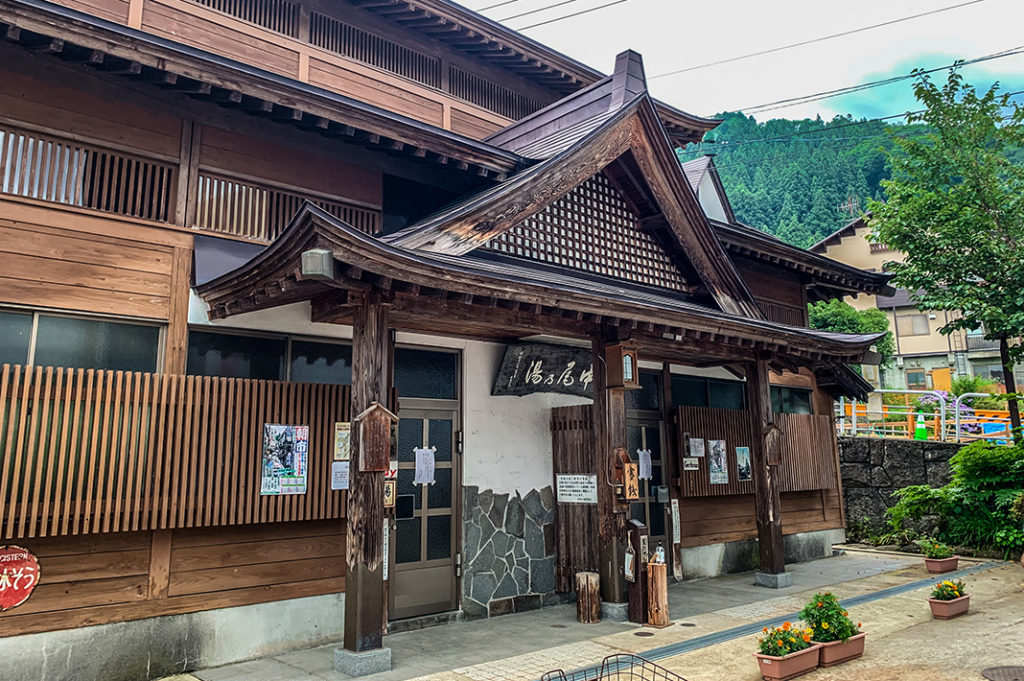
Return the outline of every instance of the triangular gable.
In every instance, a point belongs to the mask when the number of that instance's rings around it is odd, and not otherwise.
[[[711,156],[704,156],[682,164],[684,173],[700,204],[705,213],[710,219],[730,224],[736,221],[729,201],[714,162]]]
[[[671,242],[669,246],[680,249],[711,296],[723,311],[755,318],[763,318],[761,311],[720,244],[688,184],[648,94],[642,93],[613,115],[551,157],[491,188],[385,239],[399,246],[453,255],[463,255],[478,248],[539,212],[620,159],[628,157],[635,172],[629,174],[642,182],[653,201],[655,213],[642,216],[645,229],[661,234]]]

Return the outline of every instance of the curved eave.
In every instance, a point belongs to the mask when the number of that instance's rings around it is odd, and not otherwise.
[[[472,261],[449,257],[441,258],[384,243],[344,223],[306,202],[290,225],[275,242],[243,266],[196,288],[210,306],[212,317],[224,317],[248,310],[240,301],[256,296],[271,300],[277,291],[317,282],[303,282],[299,273],[302,252],[315,248],[330,249],[336,261],[389,282],[404,282],[421,287],[563,309],[600,316],[613,315],[617,318],[704,334],[720,342],[754,350],[759,343],[773,346],[777,352],[807,361],[858,361],[880,335],[847,335],[816,331],[732,315],[688,303],[666,300],[672,309],[631,299],[628,291],[596,296],[588,282],[554,288],[536,283],[527,276],[497,275]]]

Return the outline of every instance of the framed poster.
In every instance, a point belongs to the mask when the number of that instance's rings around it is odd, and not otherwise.
[[[350,460],[351,454],[351,422],[335,422],[334,427],[334,448],[333,459],[336,461],[346,461]]]
[[[705,457],[705,442],[703,438],[690,438],[689,443],[689,453],[690,457]]]
[[[699,470],[699,458],[687,457],[683,459],[683,471],[695,471]]]
[[[727,484],[729,479],[728,471],[726,442],[723,440],[709,440],[709,452],[708,456],[710,480],[710,484]]]
[[[309,430],[308,426],[273,424],[264,424],[262,462],[261,495],[275,495],[302,494],[306,492],[308,462],[308,444]]]
[[[750,453],[749,447],[735,447],[737,466],[737,481],[752,481],[752,473]]]

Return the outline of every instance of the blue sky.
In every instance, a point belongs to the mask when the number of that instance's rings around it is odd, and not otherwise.
[[[699,116],[764,103],[908,73],[914,66],[933,67],[1024,46],[1024,3],[1020,0],[989,0],[895,24],[758,57],[658,78],[659,74],[957,5],[965,0],[860,0],[856,3],[815,0],[718,0],[709,4],[692,0],[627,0],[611,7],[544,26],[524,30],[524,34],[607,73],[612,70],[616,53],[631,48],[643,54],[651,92],[657,97]],[[910,81],[758,115],[758,120],[775,117],[796,118],[850,114],[858,118],[884,116],[915,108]],[[967,80],[982,90],[998,78],[1010,91],[1024,89],[1024,58],[1023,54],[966,67]],[[543,20],[606,4],[610,0],[573,0],[567,4],[504,22],[517,29]],[[549,6],[561,0],[514,0],[483,13],[495,20]],[[502,0],[459,0],[471,8],[482,8]]]

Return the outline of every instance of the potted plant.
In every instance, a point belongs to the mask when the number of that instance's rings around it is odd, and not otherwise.
[[[829,592],[815,594],[799,615],[810,628],[813,642],[822,644],[818,666],[827,667],[863,656],[866,633],[860,631],[861,624],[853,622],[836,597]]]
[[[970,595],[965,593],[965,585],[961,580],[951,581],[947,580],[938,583],[932,592],[931,596],[928,600],[933,616],[937,619],[947,620],[964,614],[969,610]]]
[[[929,573],[935,574],[939,574],[956,570],[958,565],[959,556],[954,554],[952,548],[945,544],[929,538],[926,538],[915,542],[920,548],[925,557],[925,563]]]
[[[801,630],[795,627],[789,622],[784,622],[781,627],[764,628],[762,637],[758,638],[760,652],[755,654],[764,681],[783,681],[794,678],[817,668],[819,659],[818,652],[821,647],[811,641],[811,629]]]

